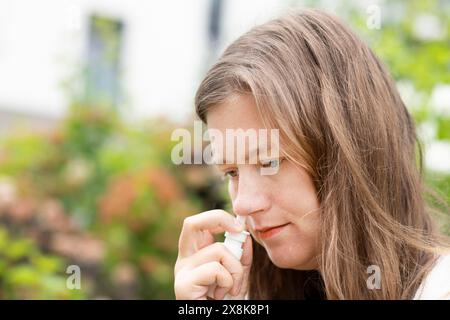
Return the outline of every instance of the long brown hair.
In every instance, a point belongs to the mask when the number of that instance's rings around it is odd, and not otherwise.
[[[317,10],[303,10],[293,12],[254,28],[232,43],[209,71],[199,87],[195,100],[197,114],[205,123],[208,110],[237,94],[253,94],[261,117],[268,127],[280,128],[280,136],[288,158],[306,169],[314,180],[321,207],[321,246],[319,271],[284,270],[276,267],[269,259],[263,247],[253,241],[254,252],[249,295],[250,299],[307,298],[310,292],[320,292],[313,296],[331,299],[411,299],[439,254],[448,249],[448,239],[439,235],[424,198],[425,190],[421,176],[422,166],[413,121],[400,97],[393,81],[380,61],[368,47],[348,28],[331,15]],[[381,289],[369,290],[366,283],[370,264],[378,266],[381,272]]]

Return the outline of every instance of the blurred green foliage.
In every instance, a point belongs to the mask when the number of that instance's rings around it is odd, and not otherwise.
[[[87,285],[89,297],[138,298],[173,298],[173,266],[176,257],[178,237],[184,217],[202,209],[202,201],[182,173],[190,171],[174,167],[170,159],[172,144],[169,139],[173,128],[166,120],[158,119],[131,127],[122,123],[114,112],[95,106],[75,105],[68,116],[56,129],[40,134],[21,131],[1,139],[0,176],[6,176],[13,180],[19,195],[17,201],[22,203],[30,199],[35,203],[43,203],[49,199],[58,199],[62,204],[65,216],[70,217],[70,221],[61,223],[62,228],[53,231],[51,238],[63,240],[63,244],[52,244],[55,240],[42,245],[65,257],[67,262],[84,265],[88,269],[95,269],[96,280]],[[48,209],[36,207],[24,209],[26,213],[21,213],[13,208],[14,203],[1,214],[11,226],[14,221],[19,235],[26,236],[27,224]],[[87,245],[81,251],[78,242],[86,241],[86,233],[93,234],[102,245],[98,253]],[[30,292],[35,292],[30,285]]]
[[[12,237],[6,228],[0,226],[0,299],[80,299],[85,297],[81,291],[73,290],[66,289],[66,278],[63,260],[59,257],[42,253],[40,249],[29,239]]]

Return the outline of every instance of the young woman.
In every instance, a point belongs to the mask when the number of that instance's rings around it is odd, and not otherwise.
[[[424,188],[418,163],[414,124],[397,91],[394,83],[377,57],[357,36],[334,17],[319,11],[307,10],[293,13],[254,28],[231,44],[219,60],[209,71],[198,90],[196,98],[196,113],[209,127],[225,133],[226,129],[279,129],[280,155],[279,159],[259,159],[257,164],[222,163],[219,168],[227,177],[234,215],[246,216],[247,227],[251,234],[243,246],[243,256],[239,262],[222,243],[214,243],[214,234],[226,231],[234,232],[242,230],[231,214],[220,210],[207,211],[187,218],[180,235],[178,259],[175,268],[175,291],[177,299],[206,299],[209,287],[215,286],[215,299],[221,299],[225,296],[238,299],[426,299],[450,298],[450,261],[448,238],[439,235],[424,199]],[[271,175],[261,175],[260,167],[278,166],[278,173]]]

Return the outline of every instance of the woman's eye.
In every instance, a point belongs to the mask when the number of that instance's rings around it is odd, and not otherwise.
[[[261,161],[261,167],[266,168],[275,168],[279,166],[282,160],[283,159],[271,159],[269,160]]]
[[[223,176],[224,178],[228,178],[232,179],[237,177],[238,175],[238,171],[236,170],[228,170],[230,171],[226,171]]]

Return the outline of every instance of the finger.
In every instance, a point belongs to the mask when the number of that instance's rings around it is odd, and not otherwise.
[[[233,296],[234,295],[238,294],[240,286],[242,282],[244,273],[243,267],[240,261],[227,249],[223,243],[217,242],[213,244],[204,248],[192,255],[185,260],[189,260],[185,265],[191,267],[189,268],[194,268],[198,266],[212,261],[216,261],[223,265],[228,271],[232,275],[233,281],[233,286],[230,292]]]
[[[175,278],[174,285],[176,299],[188,300],[195,299],[205,299],[209,289],[212,286],[219,288],[221,285],[225,288],[229,288],[232,286],[233,280],[229,272],[221,264],[216,261],[213,261],[205,264],[193,269],[179,271]]]
[[[232,215],[223,210],[217,209],[203,212],[186,218],[184,221],[179,241],[179,253],[180,257],[184,257],[189,256],[210,243],[209,241],[213,241],[212,234],[220,233],[225,231],[234,232],[239,232],[243,230],[243,226],[236,222]],[[205,239],[206,235],[209,239]]]
[[[232,276],[225,267],[216,261],[214,261],[202,265],[192,270],[192,281],[198,285],[207,287],[206,288],[205,294],[208,290],[209,286],[216,284],[217,286],[214,296],[215,299],[222,299],[225,294],[229,291],[233,285],[233,280]]]
[[[230,292],[232,291],[227,288],[223,288],[218,286],[215,291],[214,294],[214,299],[219,300],[223,300],[225,296],[230,290]]]

